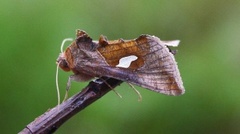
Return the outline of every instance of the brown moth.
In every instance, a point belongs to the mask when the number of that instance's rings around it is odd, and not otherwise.
[[[137,85],[146,88],[150,90],[168,95],[180,95],[184,93],[184,89],[183,84],[178,68],[177,64],[174,58],[173,52],[167,46],[177,46],[180,41],[161,41],[158,37],[147,35],[142,35],[136,39],[130,40],[125,40],[121,39],[112,41],[108,41],[106,37],[101,36],[98,42],[91,39],[86,32],[77,29],[77,37],[71,45],[67,47],[65,51],[61,53],[57,60],[57,62],[61,68],[65,71],[72,71],[74,74],[70,76],[67,85],[68,89],[72,80],[79,81],[87,81],[93,78],[103,76],[113,78]]]

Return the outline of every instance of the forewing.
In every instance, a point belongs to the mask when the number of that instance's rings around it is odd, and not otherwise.
[[[122,80],[122,81],[126,81],[157,92],[169,95],[179,95],[184,93],[184,89],[182,80],[179,72],[178,67],[173,55],[166,46],[168,44],[162,41],[158,38],[153,36],[143,35],[138,38],[134,40],[129,41],[116,44],[111,44],[98,49],[99,51],[105,59],[109,66],[102,66],[98,67],[100,72],[105,72],[106,76]],[[119,61],[124,58],[130,56],[134,56],[138,59],[130,61],[132,63],[128,66],[119,66]]]

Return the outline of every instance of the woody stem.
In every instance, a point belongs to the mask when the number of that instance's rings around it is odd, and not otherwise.
[[[25,127],[21,132],[18,133],[23,134],[28,134],[35,133],[33,134],[44,133],[52,133],[56,131],[61,125],[77,113],[79,112],[88,106],[92,103],[100,98],[112,89],[109,86],[109,85],[114,88],[115,87],[122,83],[122,81],[111,78],[101,77],[103,78],[101,78],[97,80],[99,82],[90,82],[87,87],[86,87],[79,93],[70,98],[61,104],[49,110],[37,118],[32,122]],[[106,81],[107,82],[102,82],[102,80]]]

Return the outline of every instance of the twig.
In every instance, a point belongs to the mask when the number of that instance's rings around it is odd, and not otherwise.
[[[103,96],[113,88],[122,83],[122,81],[110,78],[103,77],[99,79],[97,79],[94,83],[93,81],[89,83],[87,87],[86,87],[79,93],[70,98],[58,106],[55,107],[46,112],[37,118],[32,122],[25,127],[19,134],[40,134],[44,133],[44,134],[48,133],[52,133],[56,131],[61,125],[77,113],[79,112],[89,105]],[[104,79],[107,82],[103,82]],[[108,83],[109,85],[105,84]],[[110,85],[111,87],[108,86]]]

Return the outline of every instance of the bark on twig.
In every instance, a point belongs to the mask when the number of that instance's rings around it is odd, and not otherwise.
[[[89,105],[103,96],[113,88],[122,83],[122,81],[111,78],[101,77],[103,78],[97,79],[94,83],[93,81],[79,93],[70,98],[58,106],[54,107],[35,119],[35,120],[26,126],[23,130],[18,133],[20,134],[29,134],[52,133],[56,131],[61,125],[77,113],[79,112]]]

